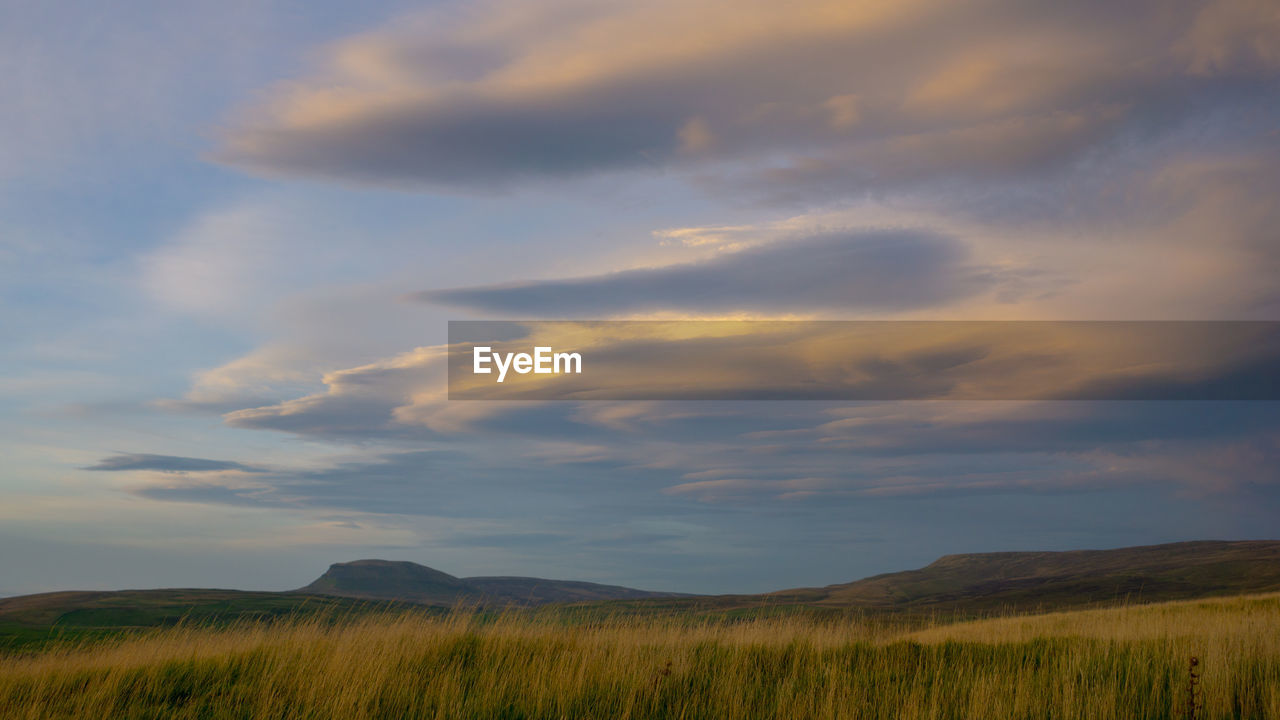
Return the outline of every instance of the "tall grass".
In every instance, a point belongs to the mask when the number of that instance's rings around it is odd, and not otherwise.
[[[315,620],[215,629],[177,627],[111,643],[59,648],[0,660],[0,718],[716,718],[984,718],[1172,718],[1185,708],[1188,657],[1200,657],[1200,718],[1280,718],[1280,595],[987,620],[901,631],[869,620],[824,621],[797,617],[734,622],[618,617],[570,622],[550,616],[511,614],[494,619],[467,612],[439,618],[410,613],[361,618],[341,623]]]

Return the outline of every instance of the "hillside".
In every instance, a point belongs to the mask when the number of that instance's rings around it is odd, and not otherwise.
[[[411,562],[378,560],[362,560],[351,562],[332,564],[324,574],[308,585],[296,591],[300,593],[359,598],[392,599],[423,604],[448,605],[479,600],[480,593],[458,578],[443,572]]]
[[[1000,552],[944,556],[922,569],[883,574],[848,583],[770,593],[773,599],[827,606],[855,606],[869,609],[990,611],[1050,609],[1114,604],[1121,602],[1149,602],[1280,590],[1280,541],[1199,541],[1115,549],[1054,552]]]
[[[555,603],[575,603],[625,599],[677,597],[681,594],[644,591],[626,587],[575,581],[551,580],[531,577],[503,576],[459,578],[413,562],[377,560],[373,559],[334,564],[318,579],[296,592],[363,599],[394,600],[434,605],[487,604],[528,606]]]
[[[923,568],[874,576],[853,582],[755,595],[687,596],[590,583],[521,577],[458,577],[411,562],[368,560],[333,564],[320,578],[300,590],[282,593],[200,589],[61,592],[0,599],[0,646],[40,642],[58,634],[82,636],[142,627],[167,626],[179,621],[219,624],[236,620],[320,614],[345,616],[394,607],[424,607],[435,613],[451,606],[548,607],[567,616],[597,613],[725,616],[773,614],[832,616],[869,613],[921,619],[943,614],[956,619],[983,615],[1081,608],[1280,591],[1280,541],[1203,541],[1116,549],[1057,552],[1002,552],[945,556]]]

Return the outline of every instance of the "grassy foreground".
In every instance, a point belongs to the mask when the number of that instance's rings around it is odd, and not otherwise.
[[[113,641],[58,647],[0,658],[0,717],[7,718],[732,718],[1091,718],[1185,718],[1190,655],[1199,657],[1198,718],[1280,718],[1280,594],[1008,618],[899,630],[871,620],[822,621],[798,617],[727,623],[633,617],[567,623],[550,615],[513,614],[496,619],[462,613],[440,618],[408,613],[360,618],[337,624],[315,619],[214,629],[176,627]]]

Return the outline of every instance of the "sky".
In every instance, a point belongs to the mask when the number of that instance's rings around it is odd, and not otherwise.
[[[925,564],[948,552],[1109,547],[1184,540],[1274,538],[1280,523],[1280,411],[1273,402],[884,401],[627,401],[484,403],[448,400],[441,369],[449,319],[1280,320],[1280,8],[1268,0],[1037,1],[493,0],[436,3],[295,1],[10,3],[0,9],[0,596],[56,590],[191,586],[278,590],[304,586],[331,563],[369,557],[416,561],[458,575],[536,575],[686,592],[751,592],[835,583]]]

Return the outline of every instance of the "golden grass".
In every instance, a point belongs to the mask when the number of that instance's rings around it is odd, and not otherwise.
[[[435,618],[413,613],[360,618],[340,623],[311,620],[216,629],[178,627],[110,643],[58,648],[26,656],[0,659],[0,718],[717,718],[984,718],[1180,718],[1190,655],[1201,657],[1201,718],[1280,718],[1280,595],[1270,595],[996,619],[900,631],[870,620],[821,621],[797,617],[728,622],[616,617],[584,621],[514,613],[493,620],[470,612]]]

